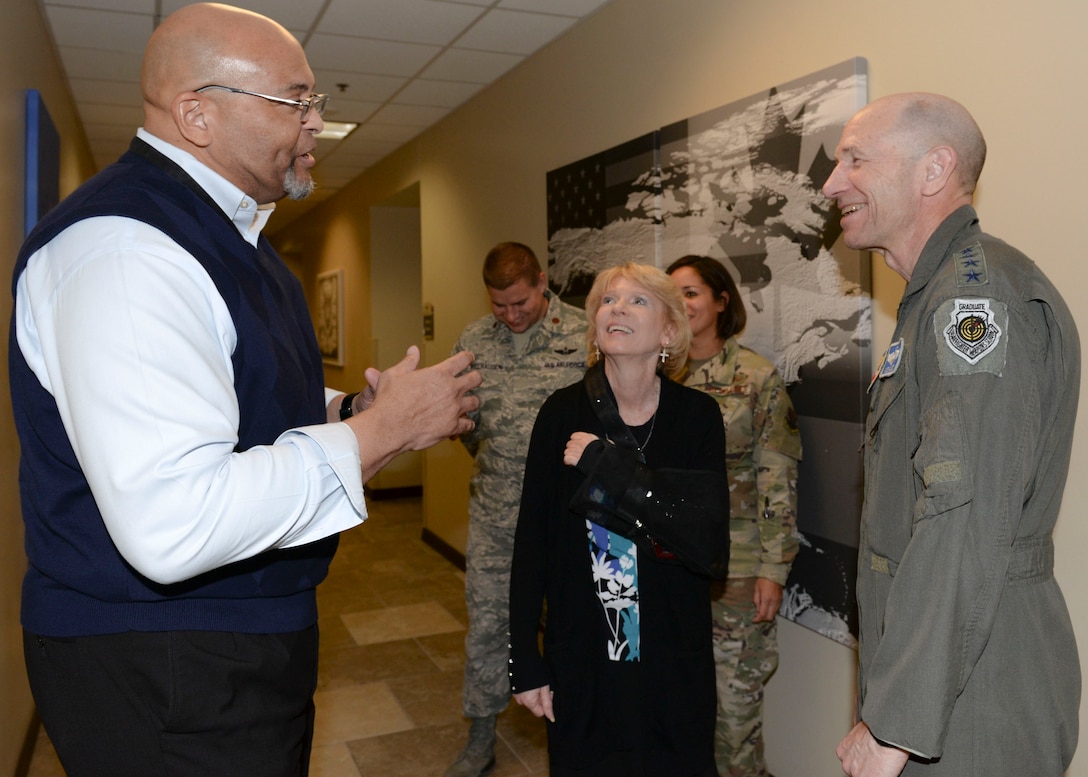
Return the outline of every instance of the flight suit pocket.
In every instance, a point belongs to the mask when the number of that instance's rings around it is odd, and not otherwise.
[[[871,453],[877,453],[880,447],[880,428],[885,421],[885,417],[898,405],[904,390],[904,381],[897,375],[884,380],[875,393],[871,401],[868,417],[866,435],[866,445]]]
[[[972,467],[960,396],[952,391],[943,396],[921,417],[921,441],[913,460],[915,475],[921,485],[922,498],[918,501],[914,518],[915,522],[944,513],[968,503],[972,493],[970,486]]]

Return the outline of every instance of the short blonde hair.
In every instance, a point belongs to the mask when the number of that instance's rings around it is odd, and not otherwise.
[[[663,371],[668,378],[676,380],[683,374],[692,337],[686,309],[680,292],[672,278],[658,268],[645,264],[629,262],[608,268],[598,274],[586,299],[586,313],[589,324],[586,334],[587,350],[587,365],[591,366],[600,360],[599,351],[597,347],[595,319],[601,305],[604,294],[618,279],[624,278],[644,288],[664,304],[666,323],[671,324],[675,331],[673,338],[666,346],[668,354]]]

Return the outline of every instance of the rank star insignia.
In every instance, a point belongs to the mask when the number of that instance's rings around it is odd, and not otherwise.
[[[995,349],[1000,342],[1003,332],[994,319],[989,299],[955,299],[950,322],[943,332],[945,340],[952,352],[973,366]]]
[[[981,244],[977,242],[958,251],[953,257],[953,263],[956,269],[956,282],[958,287],[974,287],[987,284],[988,280],[985,256]]]

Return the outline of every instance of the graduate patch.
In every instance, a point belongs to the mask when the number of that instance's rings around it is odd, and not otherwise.
[[[989,372],[1001,376],[1005,360],[1008,316],[1006,306],[999,301],[983,298],[957,298],[944,303],[938,310],[934,320],[938,338],[938,353],[941,375]]]

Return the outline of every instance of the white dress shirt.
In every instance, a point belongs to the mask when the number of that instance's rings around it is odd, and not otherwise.
[[[160,583],[177,582],[271,549],[303,545],[358,525],[366,519],[359,449],[354,433],[340,422],[287,430],[273,443],[237,453],[239,415],[231,357],[238,336],[224,300],[200,263],[160,231],[134,219],[99,216],[70,226],[32,256],[16,287],[16,328],[19,348],[43,387],[55,398],[65,428],[112,539],[123,557],[143,575]],[[259,207],[251,198],[190,155],[140,129],[137,136],[184,168],[232,219],[245,239],[254,245],[274,206]],[[326,389],[326,403],[339,392]]]

